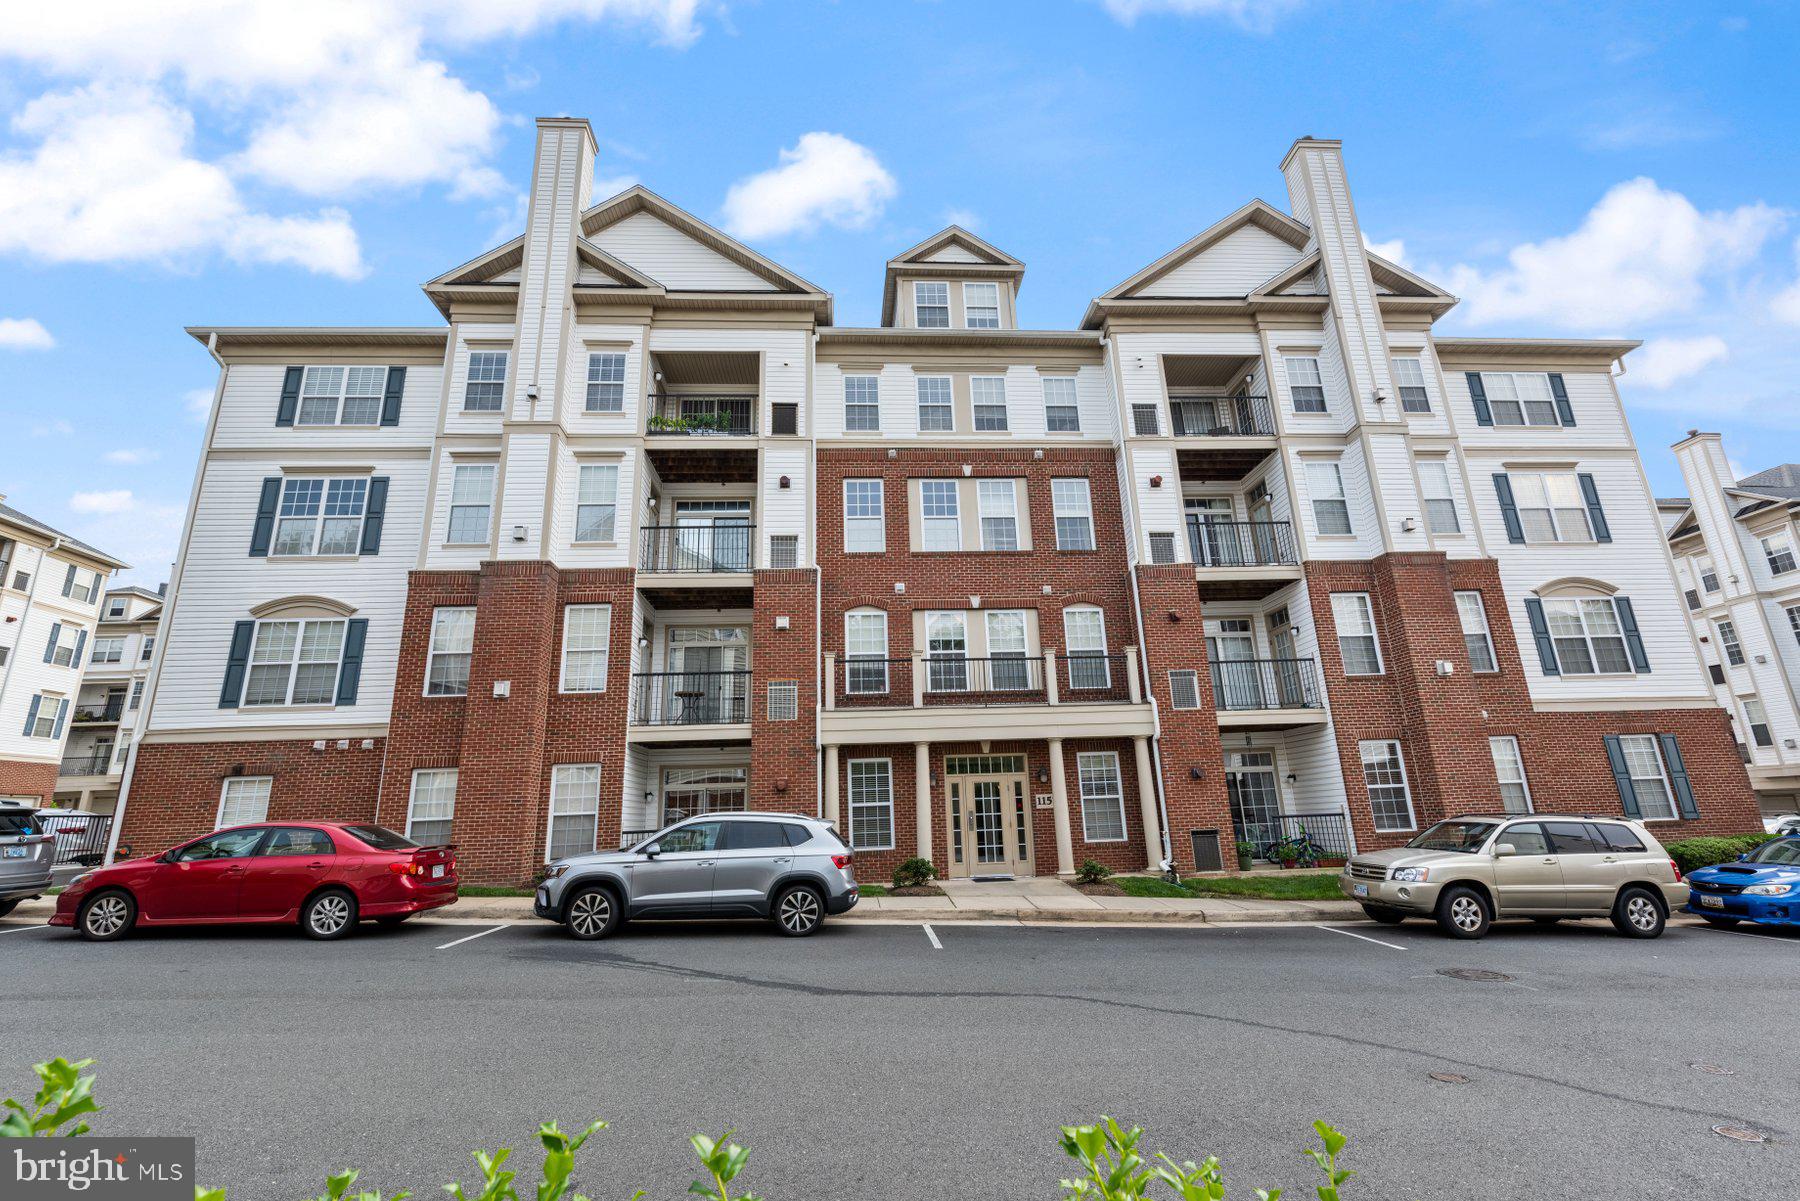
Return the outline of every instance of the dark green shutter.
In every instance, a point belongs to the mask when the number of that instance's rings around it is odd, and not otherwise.
[[[1685,821],[1699,818],[1699,812],[1676,738],[1674,734],[1661,734],[1659,738],[1680,815]]]
[[[288,366],[285,371],[275,424],[279,427],[292,427],[295,423],[304,369],[299,366]]]
[[[1578,483],[1587,508],[1594,537],[1597,542],[1608,543],[1612,540],[1609,527],[1605,517],[1593,476],[1588,473],[1578,473]]]
[[[1638,673],[1647,673],[1651,670],[1645,647],[1636,622],[1632,603],[1627,597],[1615,596],[1614,600],[1619,623],[1627,644],[1634,670]]]
[[[1486,397],[1483,383],[1479,372],[1469,372],[1465,374],[1477,421],[1479,426],[1493,426],[1491,409]]]
[[[1522,544],[1525,540],[1513,492],[1508,475],[1502,472],[1493,474],[1493,480],[1505,528],[1510,543]]]
[[[405,378],[407,369],[403,366],[390,366],[387,371],[383,406],[380,419],[380,425],[390,427],[398,425],[400,417]]]
[[[1534,597],[1528,597],[1524,601],[1530,626],[1536,645],[1542,671],[1545,675],[1556,676],[1560,674],[1554,643],[1550,635],[1541,600]]]
[[[221,690],[219,708],[236,709],[240,706],[255,627],[255,621],[246,620],[235,623],[226,670]]]
[[[250,556],[267,556],[271,545],[282,486],[282,477],[268,477],[262,484],[249,552]]]
[[[54,622],[50,630],[43,659],[44,663],[52,663],[54,658],[54,652],[59,640],[62,626],[61,622]]]
[[[370,482],[366,502],[365,517],[360,546],[360,553],[366,555],[379,554],[389,482],[388,477],[373,477]]]
[[[352,705],[357,699],[366,633],[368,623],[367,619],[350,619],[347,624],[336,697],[337,705]]]
[[[1565,427],[1572,427],[1577,424],[1562,375],[1558,373],[1550,373],[1548,379],[1561,425]]]
[[[1619,736],[1606,734],[1603,739],[1609,763],[1619,794],[1624,815],[1629,818],[1638,819],[1641,814]]]
[[[38,715],[43,696],[34,694],[31,699],[25,721],[23,733],[28,737],[33,736],[33,731]]]

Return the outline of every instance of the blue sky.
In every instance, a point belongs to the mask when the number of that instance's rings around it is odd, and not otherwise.
[[[838,324],[876,322],[883,261],[954,218],[1029,263],[1020,316],[1028,326],[1070,326],[1092,297],[1255,195],[1287,207],[1277,162],[1296,135],[1341,137],[1366,236],[1466,300],[1439,328],[1443,332],[1642,337],[1622,386],[1655,489],[1681,489],[1668,445],[1693,425],[1719,429],[1745,471],[1800,457],[1800,160],[1791,141],[1800,14],[1785,4],[1332,3],[1322,0],[1040,0],[1036,2],[596,0],[285,1],[277,0],[102,0],[82,5],[7,6],[0,26],[0,489],[11,503],[136,563],[139,581],[161,580],[176,546],[215,370],[184,324],[436,324],[418,284],[516,232],[537,114],[587,115],[601,143],[600,179],[641,182],[836,293]]]

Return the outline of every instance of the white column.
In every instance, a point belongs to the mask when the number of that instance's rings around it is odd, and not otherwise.
[[[1140,819],[1149,867],[1154,870],[1159,866],[1162,856],[1162,847],[1155,793],[1152,762],[1147,739],[1142,736],[1133,739],[1140,807]]]
[[[1056,652],[1051,649],[1046,649],[1043,653],[1045,684],[1048,704],[1057,705],[1059,701],[1056,661]]]
[[[1063,740],[1058,737],[1048,740],[1058,875],[1069,876],[1074,872],[1070,809],[1063,757]]]
[[[1142,690],[1138,673],[1139,667],[1139,659],[1136,647],[1126,646],[1123,653],[1124,663],[1123,667],[1127,677],[1128,699],[1134,705],[1143,702]]]
[[[824,654],[824,676],[823,707],[827,710],[835,710],[836,653],[827,650]]]
[[[926,682],[927,661],[924,651],[914,651],[911,671],[912,677],[912,703],[915,708],[923,707],[923,700]]]
[[[837,745],[826,745],[825,750],[825,767],[824,820],[835,825],[839,824],[840,816],[839,785],[839,751]],[[840,826],[840,834],[844,833]]]
[[[920,858],[931,859],[933,852],[933,824],[934,802],[930,780],[930,744],[925,742],[915,743],[915,778],[917,854]]]

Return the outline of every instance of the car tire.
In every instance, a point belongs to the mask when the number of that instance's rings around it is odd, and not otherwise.
[[[1650,890],[1640,887],[1628,887],[1621,892],[1615,903],[1611,917],[1612,923],[1619,932],[1628,937],[1644,939],[1656,938],[1662,934],[1666,924],[1666,915],[1661,901]]]
[[[353,931],[357,922],[357,904],[353,895],[341,889],[328,889],[312,896],[301,909],[300,926],[307,936],[316,940],[333,940],[345,937]]]
[[[1702,914],[1703,920],[1711,926],[1722,929],[1730,929],[1738,925],[1742,919],[1731,917],[1712,916]]]
[[[4,917],[8,915],[17,907],[18,899],[8,899],[6,900],[0,900],[0,917]]]
[[[614,893],[605,887],[591,886],[577,891],[569,899],[565,907],[563,923],[569,934],[578,940],[589,941],[602,939],[613,933],[620,923],[622,905]]]
[[[414,915],[409,913],[396,915],[386,915],[374,919],[377,925],[387,929],[399,926]]]
[[[120,939],[133,929],[137,915],[137,908],[132,897],[123,891],[115,889],[99,893],[84,902],[76,918],[76,929],[84,940],[100,942]]]
[[[1492,914],[1487,903],[1480,893],[1465,886],[1452,886],[1440,898],[1436,913],[1437,922],[1444,933],[1456,939],[1473,940],[1483,938],[1491,928]]]
[[[786,937],[806,937],[814,933],[824,921],[825,905],[823,896],[813,887],[806,885],[796,885],[785,889],[776,895],[771,912],[777,930]]]
[[[1367,917],[1371,920],[1384,925],[1397,925],[1404,921],[1407,915],[1400,910],[1378,905],[1365,904],[1362,907]]]

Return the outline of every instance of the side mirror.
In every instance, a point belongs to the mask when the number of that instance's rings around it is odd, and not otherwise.
[[[660,843],[653,841],[642,849],[642,853],[648,858],[654,859],[661,852]]]
[[[158,861],[167,864],[176,862],[176,851],[171,849],[158,856]]]
[[[1515,845],[1508,843],[1501,843],[1494,846],[1492,853],[1495,858],[1515,856],[1518,853]]]
[[[1744,853],[1740,853],[1736,858],[1740,862],[1748,861],[1749,857],[1748,852]]]

